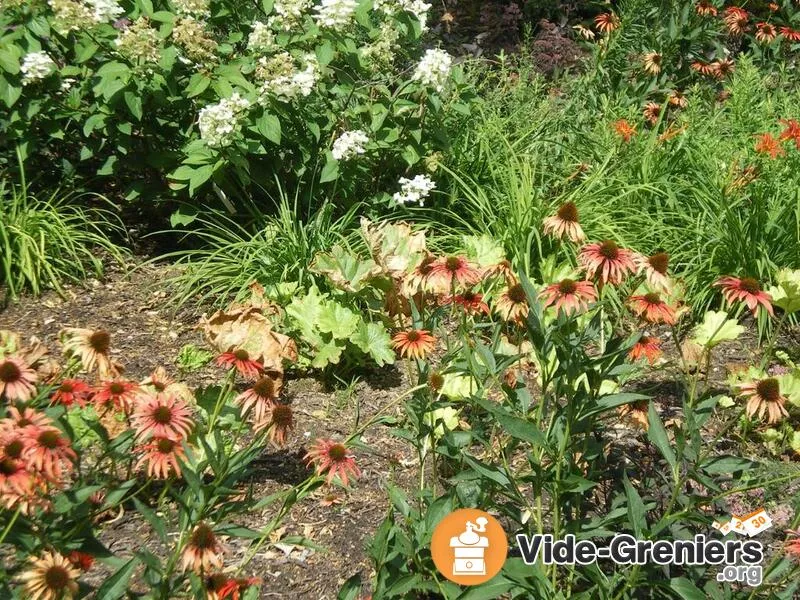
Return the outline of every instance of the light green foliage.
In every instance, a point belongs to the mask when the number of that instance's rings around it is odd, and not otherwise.
[[[736,320],[732,319],[728,319],[728,314],[723,311],[709,311],[704,314],[703,322],[696,327],[693,334],[693,341],[700,345],[710,349],[725,341],[731,341],[736,339],[745,331],[744,327],[738,324]]]
[[[780,307],[785,313],[792,313],[800,310],[800,270],[781,269],[777,274],[775,279],[777,285],[770,287],[768,291],[772,299],[772,303],[776,306]]]
[[[193,344],[187,344],[182,346],[176,359],[176,362],[180,370],[184,372],[191,372],[198,371],[211,361],[214,356],[212,352],[201,348]]]

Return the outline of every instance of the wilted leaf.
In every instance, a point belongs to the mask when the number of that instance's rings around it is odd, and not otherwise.
[[[392,277],[399,277],[412,268],[416,267],[424,255],[426,247],[425,231],[414,232],[411,226],[404,222],[375,224],[365,218],[361,218],[361,231],[374,260],[383,274]]]
[[[704,316],[703,323],[697,326],[694,331],[693,340],[696,343],[707,348],[712,348],[724,341],[729,341],[737,339],[745,330],[735,319],[728,319],[727,313],[723,311],[708,311]]]
[[[379,274],[380,270],[373,260],[369,259],[364,260],[338,245],[333,247],[329,253],[318,253],[310,269],[312,271],[327,276],[336,287],[351,292],[357,292],[364,288],[366,283],[372,278]]]

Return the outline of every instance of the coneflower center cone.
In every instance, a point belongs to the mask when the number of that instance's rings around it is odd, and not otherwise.
[[[214,547],[216,540],[213,530],[207,525],[199,524],[191,534],[190,545],[196,548],[203,549],[210,549]]]
[[[651,292],[644,296],[645,301],[650,304],[660,304],[661,300],[660,294],[656,292]]]
[[[429,387],[433,390],[436,391],[440,390],[444,384],[444,379],[443,375],[437,372],[434,372],[429,375],[428,382]]]
[[[67,382],[62,382],[62,383],[59,387],[59,391],[65,393],[71,393],[74,391],[74,387],[71,383]]]
[[[614,260],[618,258],[619,252],[618,246],[613,240],[607,240],[602,242],[599,249],[599,253],[605,258],[610,260]]]
[[[17,365],[10,361],[4,361],[0,366],[0,380],[4,383],[12,383],[20,380],[22,375],[21,371]]]
[[[741,278],[741,288],[745,291],[749,293],[757,293],[761,291],[761,288],[759,283],[755,278]]]
[[[328,452],[330,459],[335,462],[339,462],[345,459],[347,455],[347,451],[346,447],[342,444],[336,444],[330,447]]]
[[[0,460],[0,474],[7,476],[12,475],[17,471],[17,463],[11,458],[5,458],[2,460]]]
[[[572,202],[566,202],[560,206],[557,212],[557,217],[563,221],[570,222],[578,222],[579,218],[579,214],[576,205]]]
[[[408,332],[406,336],[408,341],[413,343],[419,341],[421,337],[418,331],[414,330],[412,330]]]
[[[233,352],[233,354],[237,360],[245,361],[250,359],[249,354],[246,350],[242,349],[238,349]]]
[[[778,380],[774,378],[769,378],[760,381],[756,386],[756,390],[759,396],[765,400],[771,402],[775,402],[779,400],[780,396],[780,388]]]
[[[52,566],[44,573],[44,580],[48,588],[52,590],[56,590],[60,591],[65,589],[71,581],[69,574],[65,568],[60,566]]]
[[[125,385],[119,382],[114,382],[109,385],[109,390],[112,394],[117,395],[121,394],[125,392]]]
[[[652,269],[663,275],[667,273],[669,262],[669,254],[662,252],[660,252],[655,254],[648,258],[648,263]]]
[[[558,289],[561,294],[573,294],[577,290],[577,286],[574,280],[568,279],[564,279],[558,284]]]
[[[101,330],[93,333],[89,338],[89,344],[93,350],[99,353],[107,353],[110,348],[110,335],[108,332]]]
[[[517,284],[509,288],[507,296],[515,303],[521,303],[526,301],[526,297],[525,292],[521,284]]]
[[[265,397],[272,397],[274,394],[274,384],[271,378],[266,377],[262,377],[254,384],[253,389],[258,396]]]
[[[462,261],[457,257],[448,257],[445,262],[446,267],[448,271],[453,272],[457,271],[462,265]]]
[[[175,442],[165,438],[160,438],[157,443],[156,446],[159,452],[164,454],[171,453],[175,446]]]
[[[37,438],[37,442],[42,446],[49,449],[55,449],[58,445],[60,435],[55,431],[47,430],[39,434]]]
[[[18,439],[16,439],[5,445],[4,450],[5,455],[11,458],[20,458],[23,450],[24,449],[24,445],[22,441]]]
[[[280,427],[287,427],[293,425],[293,416],[291,408],[285,405],[278,405],[273,408],[272,415],[272,419],[275,424]]]
[[[152,414],[153,418],[157,423],[162,424],[167,424],[171,422],[172,418],[172,410],[167,406],[159,406],[154,410]]]

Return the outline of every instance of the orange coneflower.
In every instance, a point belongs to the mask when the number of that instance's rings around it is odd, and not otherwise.
[[[444,376],[442,373],[435,371],[431,371],[428,377],[428,386],[432,391],[436,392],[440,392],[444,386],[445,380]]]
[[[67,556],[67,558],[72,565],[84,572],[90,570],[94,562],[94,557],[90,554],[76,550],[72,550]]]
[[[762,419],[766,413],[768,423],[773,425],[789,415],[785,408],[786,397],[781,394],[779,381],[774,378],[767,378],[739,385],[739,396],[749,398],[745,409],[749,417],[757,416]]]
[[[771,296],[766,292],[762,291],[761,286],[757,280],[749,277],[739,278],[727,276],[719,279],[712,285],[720,288],[724,296],[729,303],[734,303],[738,301],[744,302],[755,317],[756,313],[760,304],[772,316],[774,316]]]
[[[518,279],[513,269],[511,262],[506,259],[502,259],[499,263],[483,268],[482,278],[501,277],[505,280],[507,285],[512,285],[518,283]]]
[[[357,466],[354,457],[344,444],[330,440],[317,439],[314,445],[305,456],[306,463],[314,466],[317,476],[327,472],[326,482],[330,484],[333,478],[338,475],[343,485],[347,486],[349,477],[360,477],[360,471]]]
[[[34,384],[39,380],[36,372],[31,368],[20,358],[10,357],[0,359],[0,397],[4,397],[11,402],[18,401],[27,402],[35,393],[36,389]]]
[[[136,433],[137,439],[158,438],[164,437],[172,439],[187,438],[193,426],[191,410],[184,402],[167,393],[158,393],[152,396],[143,397],[134,410],[131,421]]]
[[[217,357],[216,362],[218,366],[234,369],[245,379],[253,380],[259,377],[263,369],[263,364],[255,360],[251,359],[247,350],[239,348],[235,350],[224,353]]]
[[[121,410],[127,414],[132,410],[136,401],[139,388],[138,383],[123,379],[116,379],[102,382],[95,388],[92,400],[95,405],[98,409],[108,408],[109,405],[113,405],[116,409]]]
[[[64,379],[50,397],[51,402],[64,405],[68,407],[76,403],[81,407],[85,406],[87,397],[91,392],[91,388],[88,383],[77,379]]]
[[[638,341],[634,345],[629,352],[628,356],[631,361],[637,361],[645,357],[651,365],[655,363],[662,354],[661,347],[661,343],[659,339],[648,335],[642,335]]]
[[[787,26],[783,26],[778,29],[780,33],[787,41],[796,42],[800,41],[800,31],[794,29]]]
[[[613,13],[602,13],[604,14],[597,15],[594,20],[597,30],[605,34],[612,32],[619,27],[620,23],[619,18]]]
[[[119,375],[119,368],[109,357],[111,338],[108,331],[77,328],[65,328],[60,334],[65,352],[72,355],[76,355],[80,360],[84,369],[90,373],[96,369],[101,378],[115,377]]]
[[[436,339],[429,331],[420,329],[410,329],[410,330],[397,333],[392,340],[392,345],[399,352],[402,357],[424,359],[428,353],[434,350]]]
[[[692,70],[697,72],[702,75],[709,76],[714,74],[714,68],[712,64],[705,61],[695,60],[690,66]]]
[[[223,565],[222,556],[224,548],[210,525],[201,522],[192,530],[182,555],[182,567],[183,571],[191,570],[195,572],[208,572],[213,566],[220,570]]]
[[[681,108],[686,108],[688,105],[688,100],[686,96],[682,91],[674,90],[669,94],[668,99],[668,103],[673,106]]]
[[[618,407],[618,412],[621,419],[628,421],[641,428],[645,431],[648,431],[649,427],[648,413],[649,409],[649,400],[642,400],[622,405]]]
[[[662,62],[663,58],[661,54],[653,51],[645,53],[642,58],[644,71],[650,74],[655,75],[660,74],[662,67]]]
[[[794,141],[797,148],[800,149],[800,122],[794,119],[781,119],[781,123],[785,125],[785,128],[778,137],[782,141]]]
[[[26,444],[21,457],[29,470],[42,474],[49,481],[55,483],[60,482],[65,474],[71,471],[77,456],[70,446],[70,441],[64,437],[58,428],[50,426],[43,427],[32,425],[25,428],[23,434],[26,439]]]
[[[186,456],[183,448],[181,442],[167,438],[154,438],[149,442],[138,449],[143,454],[136,465],[137,469],[146,464],[146,472],[148,476],[161,479],[167,479],[172,471],[177,477],[181,477],[181,472],[179,460],[184,460]]]
[[[661,114],[661,105],[656,102],[648,102],[643,109],[642,113],[645,120],[652,125],[657,123]]]
[[[785,150],[780,144],[779,140],[773,137],[771,133],[759,134],[755,147],[756,152],[769,155],[771,159],[774,159],[785,154]]]
[[[624,142],[628,143],[637,132],[635,126],[631,125],[628,121],[624,119],[619,119],[614,124],[614,129],[617,134],[622,138]]]
[[[544,307],[554,306],[557,311],[563,311],[568,315],[574,312],[582,312],[588,309],[588,304],[597,300],[597,293],[591,281],[577,281],[570,279],[564,279],[559,282],[546,287],[540,294],[540,298],[544,301]]]
[[[731,59],[724,59],[718,60],[711,63],[712,75],[718,79],[723,79],[733,72],[735,68],[735,62]]]
[[[20,576],[20,582],[24,584],[26,600],[69,600],[77,594],[79,586],[77,580],[80,573],[63,555],[53,552],[45,551],[40,558],[31,557],[32,566]]]
[[[260,584],[263,581],[259,578],[240,578],[238,579],[230,578],[221,573],[217,573],[206,578],[205,582],[206,600],[239,600],[242,598],[241,593],[245,591],[251,586]]]
[[[645,294],[631,296],[627,301],[636,315],[650,323],[665,323],[670,325],[674,325],[676,321],[675,309],[666,303],[658,292],[652,292]]]
[[[48,510],[50,503],[44,496],[47,492],[47,484],[38,474],[29,472],[22,462],[7,458],[0,459],[0,507],[13,511],[20,510],[21,514],[30,515],[37,509]]]
[[[590,29],[580,24],[578,24],[573,26],[573,29],[583,38],[588,41],[592,41],[596,39],[596,34]]]
[[[578,256],[578,262],[587,272],[588,278],[598,277],[603,284],[610,283],[614,285],[620,284],[628,274],[636,272],[636,265],[634,259],[635,253],[629,250],[621,248],[612,240],[606,240],[602,242],[590,244],[582,248]]]
[[[442,301],[443,305],[455,304],[463,308],[466,313],[472,315],[489,314],[489,307],[483,300],[483,295],[472,290],[468,290],[460,294],[445,297]]]
[[[789,529],[784,532],[787,534],[787,539],[784,543],[784,551],[787,556],[796,560],[800,561],[800,529],[796,530]]]
[[[529,312],[529,307],[524,289],[521,284],[516,284],[507,286],[494,305],[494,310],[506,321],[510,321],[519,322],[526,318]]]
[[[730,34],[736,36],[740,35],[746,30],[749,19],[749,12],[739,7],[733,6],[725,9],[723,16],[723,21]]]
[[[285,445],[287,436],[294,428],[294,421],[293,412],[290,406],[283,404],[275,404],[269,412],[268,419],[265,415],[264,420],[256,422],[254,428],[256,432],[260,431],[264,429],[268,429],[270,441],[279,446]]]
[[[168,387],[174,383],[174,382],[168,375],[165,368],[158,365],[149,376],[140,383],[141,387],[146,390],[150,389],[153,391],[158,393],[166,391]]]
[[[320,500],[320,505],[324,507],[328,507],[339,504],[343,504],[343,498],[338,494],[334,492],[330,491],[323,496]]]
[[[7,491],[17,495],[25,495],[33,492],[34,482],[34,474],[27,470],[23,461],[7,456],[0,455],[0,493]]]
[[[543,222],[543,232],[557,239],[561,239],[565,237],[576,243],[580,243],[586,238],[579,222],[579,213],[577,207],[574,202],[569,201],[562,204],[558,209],[555,215],[545,218]]]
[[[274,405],[277,398],[277,394],[275,381],[268,376],[262,376],[249,388],[237,396],[234,401],[236,404],[240,405],[242,414],[246,415],[252,411],[254,421],[258,422],[262,421],[267,417],[269,409]]]
[[[445,289],[450,290],[457,286],[465,287],[469,287],[479,282],[481,278],[481,274],[476,265],[462,256],[447,256],[439,259],[432,263],[430,271],[428,275],[428,280],[434,288]]]
[[[698,14],[702,16],[717,16],[718,12],[717,8],[710,2],[702,0],[697,3],[695,7]]]
[[[430,286],[429,277],[437,258],[427,253],[412,272],[405,275],[401,288],[402,295],[409,298],[420,292],[424,292],[433,291]],[[447,292],[447,288],[442,290],[434,290],[437,292]]]
[[[755,39],[759,42],[768,44],[775,40],[778,33],[774,25],[764,22],[758,22],[756,28]]]
[[[669,255],[664,252],[657,252],[651,256],[637,255],[634,258],[638,269],[640,273],[644,273],[646,281],[652,288],[664,291],[669,292],[672,286],[668,275],[669,259]]]

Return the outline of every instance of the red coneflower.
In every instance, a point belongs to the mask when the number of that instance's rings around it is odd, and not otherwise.
[[[168,438],[154,438],[149,442],[138,449],[143,454],[137,463],[137,469],[146,464],[146,472],[148,476],[161,479],[168,479],[172,471],[177,477],[181,477],[180,461],[186,458],[185,452],[180,441],[175,441]]]
[[[723,21],[730,34],[736,36],[740,35],[746,30],[749,19],[749,12],[739,7],[733,6],[725,9],[723,16]]]
[[[544,301],[544,307],[554,306],[557,311],[563,311],[567,314],[582,312],[588,309],[588,303],[596,301],[597,297],[597,293],[591,281],[577,281],[570,279],[564,279],[559,282],[546,287],[540,294],[540,298]]]
[[[597,15],[594,20],[597,30],[605,34],[612,32],[619,27],[620,23],[619,18],[613,13],[602,13],[604,14]]]
[[[756,152],[769,155],[771,159],[774,159],[785,154],[785,150],[780,144],[779,140],[775,138],[769,133],[759,134],[755,147]]]
[[[5,396],[6,400],[13,402],[19,401],[26,402],[35,394],[36,389],[34,384],[39,380],[36,372],[31,368],[20,358],[8,357],[0,359],[0,397]]]
[[[481,275],[480,271],[475,264],[469,261],[465,257],[459,256],[448,256],[437,259],[432,265],[428,276],[428,280],[432,286],[442,289],[452,290],[454,286],[469,287],[474,285],[480,281]]]
[[[789,415],[785,407],[786,397],[781,394],[779,381],[774,378],[768,378],[739,385],[739,395],[748,399],[745,412],[751,417],[757,416],[762,419],[766,413],[768,423],[773,425]]]
[[[606,240],[602,242],[590,244],[583,247],[578,256],[578,262],[587,272],[588,278],[598,277],[603,284],[609,283],[616,285],[620,284],[628,274],[636,272],[635,255],[632,251],[619,247],[613,240]]]
[[[621,419],[625,420],[641,428],[647,432],[649,428],[649,422],[648,418],[649,410],[649,400],[641,400],[631,403],[622,405],[618,407],[618,413]]]
[[[279,446],[285,445],[288,433],[294,429],[294,421],[293,412],[290,406],[283,404],[276,404],[270,409],[268,419],[266,415],[264,419],[255,423],[255,431],[260,431],[268,428],[269,432],[269,437],[272,442]]]
[[[787,534],[787,539],[784,544],[784,551],[786,555],[800,562],[800,529],[796,530],[789,529],[784,532]]]
[[[631,361],[635,362],[645,357],[652,366],[662,355],[661,347],[661,343],[659,339],[648,335],[642,335],[638,341],[634,345],[629,352],[628,356]]]
[[[249,587],[260,584],[263,581],[259,578],[240,578],[238,579],[230,578],[221,573],[208,576],[205,583],[206,600],[240,600],[242,592],[246,591]]]
[[[317,476],[327,472],[326,482],[330,484],[333,478],[338,475],[343,485],[348,486],[348,477],[359,478],[360,472],[353,456],[344,444],[330,440],[317,439],[315,444],[304,457],[307,463],[314,466]]]
[[[409,298],[420,292],[432,291],[445,293],[449,289],[435,290],[431,290],[430,283],[428,279],[433,268],[436,258],[430,254],[426,254],[418,265],[409,273],[405,275],[401,288],[401,292],[404,297]]]
[[[67,556],[67,558],[72,565],[84,572],[89,570],[92,566],[94,562],[94,557],[90,554],[81,551],[73,550]]]
[[[543,222],[543,229],[544,233],[557,239],[561,239],[565,237],[576,243],[580,243],[586,238],[579,222],[579,215],[577,207],[574,202],[569,201],[562,204],[558,209],[555,215],[545,218]]]
[[[717,16],[718,12],[717,8],[710,2],[706,1],[699,1],[696,5],[696,11],[698,15],[705,16]]]
[[[121,379],[116,379],[102,382],[95,388],[92,400],[99,411],[105,409],[112,405],[118,410],[122,410],[127,414],[133,409],[139,389],[138,383],[132,381]]]
[[[75,379],[64,379],[50,398],[51,402],[63,405],[69,407],[76,403],[81,407],[85,406],[87,398],[91,391],[89,384],[81,380]]]
[[[132,415],[132,424],[136,431],[136,439],[157,438],[183,439],[188,437],[193,426],[191,409],[183,402],[168,393],[158,393],[153,396],[143,396],[138,403]]]
[[[641,318],[650,323],[665,323],[670,325],[674,325],[676,321],[675,310],[664,301],[658,292],[653,292],[641,295],[634,295],[629,298],[628,302],[634,312]]]
[[[781,123],[785,125],[785,128],[778,137],[782,141],[794,141],[797,148],[800,149],[800,122],[794,119],[781,119]]]
[[[79,586],[77,580],[80,573],[69,561],[66,557],[54,552],[45,551],[40,558],[31,557],[32,567],[24,572],[19,578],[25,589],[25,599],[30,600],[68,600],[74,597],[78,592]]]
[[[780,33],[787,41],[796,42],[800,41],[800,31],[791,28],[787,26],[783,26],[778,29]]]
[[[686,96],[682,91],[674,90],[669,94],[668,99],[668,103],[673,106],[681,108],[686,108],[688,105],[688,100]]]
[[[762,291],[760,284],[756,279],[747,277],[741,278],[727,276],[719,279],[712,286],[720,288],[726,300],[732,304],[740,301],[745,303],[755,317],[759,305],[763,306],[770,316],[774,316],[773,308],[771,303],[772,297],[766,292]]]
[[[764,22],[758,22],[756,28],[755,39],[759,42],[768,44],[775,40],[778,33],[774,25]]]
[[[262,376],[256,381],[252,387],[247,389],[236,397],[234,402],[240,406],[242,414],[246,415],[252,411],[253,419],[256,423],[263,421],[267,418],[269,409],[274,405],[277,398],[276,386],[274,380],[268,376]]]
[[[200,522],[192,531],[182,554],[182,567],[183,571],[191,570],[195,572],[207,572],[213,567],[221,570],[223,565],[222,556],[225,549],[208,523]]]
[[[648,102],[643,109],[642,113],[645,120],[652,125],[657,123],[661,114],[661,105],[656,102]]]
[[[253,380],[257,379],[263,370],[263,365],[259,362],[251,359],[249,353],[243,349],[237,349],[221,354],[216,361],[218,366],[229,368],[235,368],[240,375],[246,379]]]
[[[66,328],[59,333],[66,353],[78,356],[84,369],[90,372],[96,369],[101,378],[115,377],[119,376],[119,369],[110,358],[111,337],[108,331],[77,328]]]
[[[463,308],[466,313],[472,315],[489,314],[489,307],[483,300],[483,295],[472,290],[468,290],[460,294],[446,297],[442,300],[443,305],[455,304]]]
[[[663,56],[657,52],[646,52],[642,58],[644,71],[649,74],[656,75],[661,72]]]
[[[494,305],[494,310],[506,321],[520,322],[527,317],[529,311],[529,307],[526,294],[521,284],[513,284],[515,285],[507,286]]]
[[[22,457],[28,469],[40,473],[49,481],[55,483],[60,482],[64,474],[72,470],[73,466],[73,461],[77,459],[77,455],[70,446],[69,440],[63,436],[60,430],[53,426],[39,427],[31,424],[23,432],[26,442]]]
[[[702,75],[709,76],[714,74],[714,68],[711,63],[705,61],[697,60],[690,64],[691,69],[697,72]]]
[[[436,338],[431,335],[429,331],[425,330],[410,329],[410,330],[397,333],[392,340],[392,345],[399,352],[402,357],[424,359],[428,353],[432,351],[435,346]]]
[[[628,121],[624,119],[619,119],[614,124],[614,129],[617,135],[619,135],[626,143],[630,142],[632,138],[637,132],[635,126],[631,125]]]
[[[672,287],[668,276],[669,256],[666,252],[657,252],[651,256],[637,255],[634,258],[639,272],[644,274],[646,282],[654,289],[669,292]]]
[[[726,58],[712,62],[710,66],[712,70],[712,75],[720,80],[723,79],[735,71],[735,62],[731,59]]]

